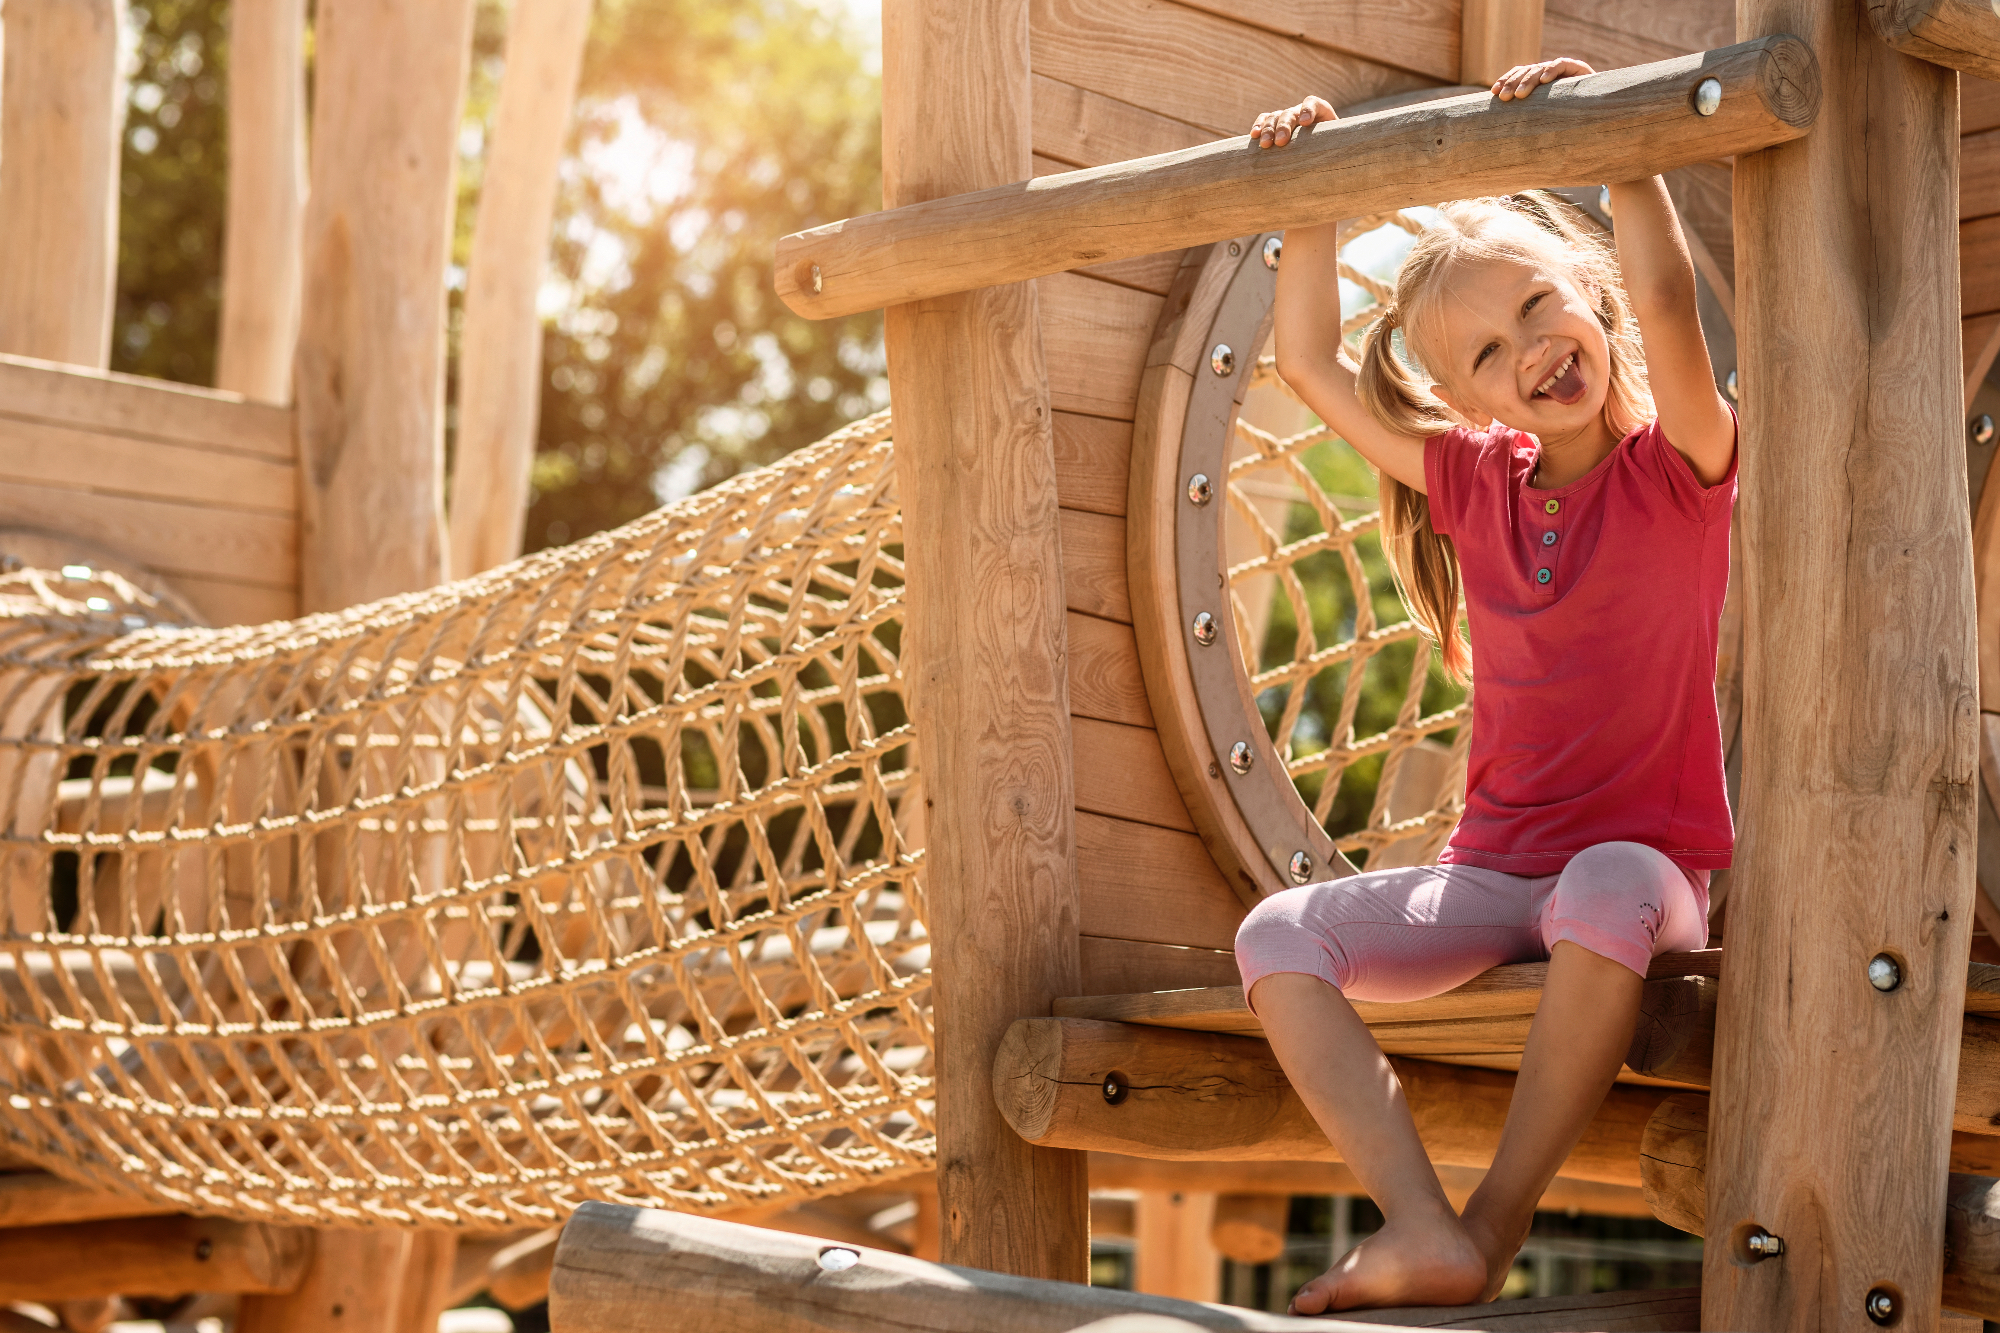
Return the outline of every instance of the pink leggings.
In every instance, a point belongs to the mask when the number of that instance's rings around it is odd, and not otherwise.
[[[1701,949],[1707,941],[1708,872],[1683,870],[1656,849],[1627,841],[1597,844],[1576,855],[1560,874],[1529,877],[1463,864],[1396,868],[1296,888],[1267,897],[1251,911],[1236,935],[1235,954],[1246,992],[1265,976],[1282,972],[1308,973],[1330,983],[1351,999],[1382,1002],[1410,1001],[1442,993],[1497,965],[1548,959],[1555,943],[1566,939],[1643,975],[1656,954]]]

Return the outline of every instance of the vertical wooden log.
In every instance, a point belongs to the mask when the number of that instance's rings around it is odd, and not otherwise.
[[[306,0],[267,0],[230,6],[229,169],[216,385],[264,402],[290,402],[293,351],[299,323],[301,226],[306,193],[304,32]]]
[[[0,69],[0,352],[102,368],[108,365],[115,290],[120,152],[124,99],[118,52],[124,0],[7,0],[3,65]]]
[[[1134,1211],[1134,1250],[1133,1289],[1138,1292],[1194,1301],[1214,1302],[1220,1299],[1220,1254],[1211,1238],[1218,1196],[1213,1192],[1140,1190]]]
[[[437,1333],[440,1316],[449,1305],[459,1239],[455,1233],[443,1231],[406,1232],[398,1302],[390,1322],[381,1333]]]
[[[307,612],[328,610],[436,584],[445,576],[442,434],[445,298],[456,150],[469,46],[473,0],[321,0],[315,26],[315,96],[310,193],[305,218],[303,309],[295,366],[301,470],[301,606]]]
[[[927,895],[933,952],[939,1127],[938,1173],[944,1262],[1043,1278],[1088,1281],[1087,1180],[1083,1153],[1030,1147],[1009,1128],[993,1103],[991,1059],[1010,1022],[1039,1014],[1078,984],[1078,935],[1064,601],[1050,416],[1035,286],[1019,283],[889,309],[885,333],[896,418],[897,467],[907,555],[911,710],[918,729],[928,811]],[[886,201],[893,207],[1028,178],[1031,174],[1027,0],[888,0],[884,7],[884,160]]]
[[[511,560],[520,553],[538,415],[542,337],[536,303],[545,268],[560,165],[589,27],[592,0],[517,0],[509,32],[500,97],[481,186],[468,276],[460,360],[457,440],[450,493],[451,569],[461,578]]]
[[[1463,0],[1461,15],[1460,83],[1472,85],[1488,85],[1508,68],[1542,59],[1543,0]]]
[[[1702,1326],[1711,1328],[1870,1330],[1870,1292],[1889,1295],[1902,1330],[1930,1333],[1939,1321],[1942,1226],[1965,970],[1973,919],[1977,689],[1962,422],[1956,254],[1957,92],[1952,72],[1899,55],[1873,38],[1854,0],[1739,0],[1739,36],[1796,33],[1816,52],[1825,101],[1810,136],[1737,159],[1734,184],[1743,434],[1740,501],[1746,625],[1741,815],[1715,1057]],[[1742,1242],[1755,1226],[1784,1239],[1783,1256],[1759,1259]],[[1890,990],[1870,985],[1870,960],[1886,955],[1897,970]]]
[[[412,1233],[386,1230],[322,1230],[316,1235],[313,1261],[300,1285],[289,1293],[243,1296],[235,1324],[235,1333],[417,1333],[399,1326]],[[433,1333],[435,1323],[422,1333]]]

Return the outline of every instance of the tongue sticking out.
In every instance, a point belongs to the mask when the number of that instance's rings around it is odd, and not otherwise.
[[[1563,373],[1545,392],[1547,396],[1566,406],[1572,405],[1581,399],[1586,387],[1577,358],[1572,357]]]

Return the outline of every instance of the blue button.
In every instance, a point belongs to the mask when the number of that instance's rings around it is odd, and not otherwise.
[[[1549,583],[1552,577],[1551,569],[1546,568],[1542,568],[1538,570],[1536,577],[1538,583],[1545,585]]]
[[[1542,541],[1545,546],[1552,546],[1558,541],[1558,534],[1554,531],[1546,531],[1543,536]]]

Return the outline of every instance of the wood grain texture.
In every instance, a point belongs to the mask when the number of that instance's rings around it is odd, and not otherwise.
[[[1973,134],[2000,127],[2000,83],[1970,75],[1962,75],[1960,80],[1961,122],[1961,134]]]
[[[0,50],[0,197],[8,201],[0,211],[0,352],[95,367],[108,365],[115,286],[124,90],[120,66],[120,30],[125,8],[123,0],[11,0],[6,7],[4,50]]]
[[[218,509],[151,498],[135,498],[25,482],[13,482],[0,487],[0,526],[31,527],[85,536],[141,558],[148,567],[174,578],[189,574],[241,580],[279,589],[297,586],[297,525],[290,516]]]
[[[2000,78],[2000,20],[1989,0],[1866,0],[1866,13],[1877,36],[1905,55],[1955,70],[1989,79]]]
[[[1038,70],[1032,79],[1034,154],[1077,168],[1096,166],[1193,147],[1218,136],[1186,121],[1060,81]]]
[[[1216,1302],[1220,1299],[1221,1258],[1212,1240],[1216,1195],[1203,1191],[1141,1191],[1135,1203],[1132,1285],[1136,1292],[1188,1301]]]
[[[1959,227],[1959,255],[1962,316],[1969,317],[2000,311],[2000,216],[1988,216],[1966,222]]]
[[[199,448],[248,453],[288,463],[296,459],[292,413],[285,408],[247,401],[240,395],[21,357],[0,356],[0,417],[183,444]]]
[[[302,226],[307,185],[305,69],[306,0],[268,0],[262,4],[231,5],[228,103],[229,167],[216,376],[216,386],[270,403],[288,403],[300,310]]]
[[[1179,0],[1182,4],[1290,39],[1343,52],[1447,82],[1457,77],[1460,64],[1458,5],[1443,0],[1217,0]]]
[[[1968,407],[1968,417],[1973,416],[1972,402],[2000,350],[2000,312],[1961,321],[1961,343],[1964,372],[1965,401]]]
[[[1179,986],[1227,985],[1241,979],[1232,953],[1220,950],[1087,935],[1079,939],[1080,979],[1079,994],[1124,993],[1141,989],[1161,989]]]
[[[543,332],[537,305],[545,270],[558,181],[589,25],[593,0],[516,0],[509,23],[504,72],[482,178],[466,286],[461,342],[457,440],[451,486],[450,567],[456,578],[478,573],[520,555],[537,427]]]
[[[1942,1200],[1959,1067],[1963,988],[1973,922],[1977,695],[1970,535],[1966,512],[1957,290],[1943,259],[1956,241],[1957,78],[1875,42],[1856,6],[1843,0],[1742,0],[1738,34],[1794,33],[1817,52],[1826,96],[1810,137],[1736,159],[1735,194],[1743,434],[1740,490],[1745,608],[1743,770],[1733,877],[1755,891],[1731,895],[1715,1057],[1710,1212],[1720,1228],[1755,1222],[1787,1240],[1783,1262],[1740,1267],[1723,1245],[1704,1256],[1703,1327],[1869,1329],[1863,1298],[1877,1283],[1894,1283],[1906,1304],[1902,1327],[1928,1333],[1938,1318]],[[1901,959],[1902,986],[1884,993],[1866,983],[1869,958],[1886,951]],[[1860,865],[1863,856],[1899,866],[1892,884]]]
[[[1133,432],[1131,422],[1058,411],[1053,414],[1053,444],[1059,500],[1062,508],[1123,517],[1126,509],[1127,481]]]
[[[0,479],[93,493],[174,501],[221,510],[239,509],[292,519],[298,511],[297,468],[290,462],[263,455],[196,447],[180,443],[123,436],[0,415]]]
[[[41,1170],[0,1173],[0,1228],[9,1228],[80,1222],[158,1214],[168,1211],[165,1207],[81,1185]]]
[[[1647,62],[1693,51],[1713,49],[1735,40],[1734,6],[1725,0],[1679,0],[1671,5],[1652,4],[1642,0],[1549,0],[1545,8],[1541,57],[1576,56],[1600,70]]]
[[[1130,421],[1135,413],[1141,359],[1134,354],[1156,324],[1164,298],[1074,273],[1058,273],[1035,281],[1040,301],[1050,400],[1053,410]]]
[[[1012,1135],[993,1102],[986,1071],[1009,1022],[1040,1012],[1079,977],[1072,756],[1062,552],[1041,314],[1035,285],[1019,284],[892,308],[884,322],[890,377],[897,406],[897,471],[906,543],[910,713],[923,739],[938,1108],[938,1181],[944,1258],[989,1270],[1082,1282],[1088,1273],[1087,1179],[1081,1155],[1033,1148]],[[883,12],[885,201],[905,206],[1025,177],[1031,154],[1027,0],[968,7],[951,0],[890,0]]]
[[[1461,40],[1456,82],[1477,86],[1488,86],[1509,69],[1539,60],[1542,46],[1543,0],[1462,0],[1460,15]]]
[[[1960,138],[1960,179],[1959,212],[1961,221],[2000,213],[2000,128],[1966,133]]]
[[[1075,738],[1075,808],[1115,818],[1189,832],[1196,830],[1167,766],[1156,731],[1080,717],[1073,720],[1072,728]]]
[[[313,1250],[311,1231],[253,1223],[169,1216],[12,1228],[0,1234],[6,1262],[0,1265],[0,1301],[46,1301],[125,1295],[179,1294],[190,1291],[261,1293],[285,1292],[299,1285]]]
[[[1282,153],[1260,151],[1241,136],[1152,158],[1004,185],[833,223],[779,239],[776,254],[776,292],[798,314],[822,318],[1335,217],[1354,216],[1476,193],[1501,193],[1525,187],[1594,184],[1607,177],[1661,172],[1794,139],[1810,126],[1818,98],[1816,68],[1802,43],[1775,38],[1547,85],[1524,100],[1505,102],[1477,93],[1323,123]],[[1706,117],[1693,110],[1692,89],[1709,78],[1723,86],[1719,108]]]
[[[1530,1298],[1463,1307],[1406,1307],[1343,1313],[1342,1318],[1363,1325],[1384,1325],[1402,1328],[1478,1329],[1499,1333],[1565,1333],[1580,1328],[1627,1333],[1680,1333],[1697,1326],[1700,1304],[1699,1288],[1686,1288]]]
[[[302,505],[300,537],[301,603],[307,611],[331,610],[437,584],[446,574],[443,502],[443,406],[446,266],[454,200],[453,183],[473,10],[471,0],[408,5],[389,0],[325,0],[316,12],[311,184],[304,225],[302,318],[295,367]]]
[[[1126,526],[1122,519],[1100,514],[1063,510],[1060,519],[1065,600],[1069,610],[1129,625],[1132,615],[1125,565]]]
[[[1450,80],[1449,73],[1430,78],[1301,42],[1166,0],[1031,0],[1035,73],[1201,127],[1212,137],[1244,135],[1257,112],[1293,103],[1307,90],[1316,91],[1338,107]]]
[[[1081,812],[1077,816],[1078,872],[1082,933],[1227,952],[1246,911],[1209,856],[1201,839],[1193,834]]]
[[[1068,674],[1072,715],[1150,728],[1153,724],[1130,625],[1072,612],[1068,618]]]
[[[1017,1021],[994,1059],[993,1086],[1011,1125],[1029,1141],[1168,1159],[1222,1160],[1338,1160],[1264,1041],[1250,1038],[1066,1018]],[[1511,1074],[1391,1057],[1430,1158],[1440,1164],[1486,1167],[1491,1161],[1514,1085]],[[1660,1090],[1618,1086],[1613,1088],[1560,1171],[1563,1176],[1626,1185],[1639,1184],[1639,1142],[1646,1120],[1666,1094]],[[1104,1096],[1106,1078],[1116,1074],[1117,1100]]]
[[[282,1294],[246,1296],[240,1304],[234,1327],[237,1333],[352,1333],[353,1329],[384,1333],[420,1333],[398,1325],[411,1242],[419,1233],[391,1230],[328,1230],[311,1233],[314,1241],[310,1262],[294,1288]]]

